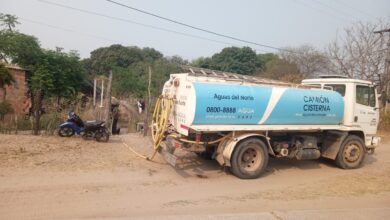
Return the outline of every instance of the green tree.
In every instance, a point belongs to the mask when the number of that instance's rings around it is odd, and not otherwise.
[[[18,18],[14,15],[0,13],[0,18],[1,26],[5,26],[7,27],[9,31],[13,31],[13,28],[15,28],[17,24],[21,24],[18,22]]]
[[[189,65],[189,64],[188,60],[186,60],[181,57],[177,55],[173,55],[175,56],[167,57],[166,58],[167,60],[172,63],[178,65]]]
[[[49,97],[53,96],[58,97],[72,97],[80,90],[84,82],[85,72],[82,64],[75,52],[65,53],[61,49],[53,50],[45,50],[41,49],[38,41],[35,37],[16,32],[0,31],[0,54],[5,61],[9,61],[29,70],[28,86],[32,95],[34,123],[34,134],[38,134],[43,97]]]
[[[146,61],[151,62],[160,59],[164,56],[161,53],[154,49],[150,48],[145,48],[141,49],[137,47],[128,47],[117,44],[106,47],[102,47],[95,50],[91,52],[91,56],[83,61],[85,66],[89,73],[95,75],[106,74],[112,69],[117,67],[126,68],[135,63],[142,61]]]
[[[303,76],[299,70],[296,64],[292,63],[289,62],[279,58],[276,58],[271,60],[266,63],[266,70],[267,71],[256,74],[259,76],[272,79],[278,80],[295,83],[299,83],[303,78]]]
[[[7,101],[4,101],[0,102],[0,120],[3,120],[5,115],[11,113],[13,113],[14,109],[12,107],[11,103],[10,103]]]
[[[81,89],[84,84],[85,76],[85,70],[82,65],[78,56],[71,52],[67,53],[57,50],[58,51],[48,50],[44,52],[43,60],[44,58],[45,70],[49,71],[49,75],[52,79],[53,86],[48,92],[49,95],[56,96],[57,98],[66,97],[71,97],[75,96],[77,92]]]
[[[266,70],[266,64],[270,61],[274,59],[278,59],[278,56],[276,54],[270,53],[266,53],[264,54],[257,54],[258,67],[257,72],[265,72]]]
[[[209,69],[213,68],[212,65],[212,59],[208,57],[201,57],[199,58],[198,58],[194,60],[193,60],[191,65],[198,67]]]
[[[148,71],[149,65],[152,69],[151,92],[152,96],[156,97],[161,93],[164,83],[168,80],[171,73],[179,72],[180,70],[177,64],[173,63],[169,60],[164,58],[165,59],[160,59],[153,62],[146,62],[146,61],[134,63],[127,68],[117,67],[113,69],[113,83],[112,87],[114,96],[123,97],[131,96],[139,98],[143,98],[147,96],[148,78]]]
[[[6,90],[5,86],[10,85],[14,82],[15,82],[15,80],[13,76],[9,71],[4,64],[0,63],[0,89],[2,89],[3,93],[3,98],[2,96],[3,103],[6,99]]]
[[[211,67],[212,67],[218,70],[232,72],[247,75],[251,75],[255,73],[259,65],[258,62],[255,51],[248,47],[239,48],[237,47],[228,47],[230,48],[225,48],[219,53],[213,55],[211,59]]]
[[[5,30],[0,31],[0,61],[16,63],[22,66],[32,65],[37,62],[42,53],[38,40],[35,37],[21,33],[17,32],[12,32]]]
[[[152,62],[163,58],[163,54],[153,48],[146,47],[141,49],[142,59],[144,61]]]
[[[198,67],[218,70],[236,73],[247,75],[252,75],[257,72],[265,70],[265,65],[268,61],[277,55],[271,53],[265,54],[256,54],[255,51],[248,47],[241,47],[243,48],[235,47],[227,47],[220,52],[215,54],[211,57],[201,57],[192,61],[192,65]]]

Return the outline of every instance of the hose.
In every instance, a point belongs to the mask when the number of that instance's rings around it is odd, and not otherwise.
[[[232,135],[228,134],[220,138],[213,141],[206,142],[198,141],[194,141],[182,138],[180,138],[175,135],[168,135],[171,137],[178,139],[180,141],[188,143],[197,144],[214,144],[222,141],[227,138],[231,136]]]
[[[130,150],[137,156],[144,159],[148,159],[149,158],[137,152],[131,147],[122,140],[121,140],[124,146],[125,146]]]
[[[154,151],[153,155],[149,158],[148,159],[152,160],[156,154],[160,147],[160,145],[165,136],[166,129],[167,127],[170,114],[173,107],[173,99],[168,97],[160,96],[157,101],[155,107],[152,119],[152,124],[151,129],[152,137],[154,145]]]
[[[165,132],[166,132],[170,114],[172,110],[174,104],[173,99],[165,96],[160,96],[157,100],[153,114],[151,127],[154,151],[151,157],[147,157],[138,153],[126,144],[123,141],[123,144],[129,148],[135,154],[140,157],[148,160],[152,160],[158,151],[160,147],[162,141],[166,136]],[[178,140],[186,143],[201,144],[214,144],[220,142],[225,139],[232,135],[229,134],[213,141],[207,142],[194,141],[178,137],[174,135],[168,135]]]
[[[168,121],[169,116],[173,106],[173,100],[169,98],[161,96],[160,96],[157,101],[155,107],[152,120],[152,126],[151,126],[154,151],[151,157],[148,157],[139,153],[136,151],[122,140],[121,140],[123,145],[125,146],[137,156],[144,159],[152,161],[158,150],[162,141],[165,136],[164,134],[166,130],[166,128]]]

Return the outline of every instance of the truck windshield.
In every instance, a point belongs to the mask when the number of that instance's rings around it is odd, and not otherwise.
[[[325,83],[324,88],[327,87],[331,87],[333,91],[335,91],[339,93],[344,97],[345,95],[346,86],[343,84],[326,84]]]

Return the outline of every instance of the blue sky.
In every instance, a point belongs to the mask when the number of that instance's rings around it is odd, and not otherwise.
[[[198,0],[194,1],[176,0],[115,0],[121,3],[195,26],[243,39],[276,47],[295,47],[307,44],[322,49],[348,26],[359,21],[368,22],[375,22],[380,18],[390,21],[390,0],[272,0],[243,0],[239,1],[227,0]],[[129,46],[152,47],[169,56],[178,55],[190,60],[202,56],[209,56],[228,46],[250,46],[259,53],[276,51],[271,49],[250,45],[232,40],[219,37],[184,27],[115,5],[104,0],[43,0],[72,7],[170,30],[209,39],[206,40],[154,29],[132,23],[115,20],[57,6],[38,0],[0,0],[0,12],[13,14],[19,17],[22,24],[17,27],[19,31],[37,36],[43,47],[53,49],[57,46],[69,50],[77,50],[83,58],[88,57],[90,52],[96,48],[117,43]]]

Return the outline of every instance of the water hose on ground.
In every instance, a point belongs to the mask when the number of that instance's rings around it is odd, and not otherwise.
[[[169,116],[173,106],[173,100],[169,98],[167,98],[160,96],[157,101],[155,107],[153,115],[151,128],[152,134],[153,143],[154,151],[151,157],[148,157],[139,153],[132,148],[132,147],[128,145],[122,140],[123,145],[125,146],[136,155],[141,158],[148,160],[153,160],[153,159],[157,152],[163,139],[164,139],[165,135],[166,128],[168,121]],[[144,129],[147,129],[146,125]]]

